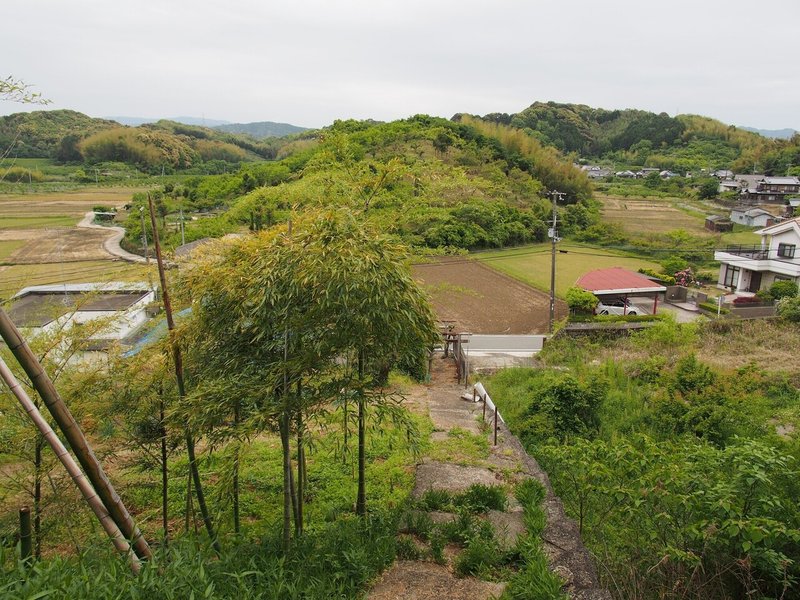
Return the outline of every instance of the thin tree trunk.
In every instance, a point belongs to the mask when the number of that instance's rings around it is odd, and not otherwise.
[[[190,523],[190,518],[192,523],[194,522],[194,511],[192,499],[192,474],[187,471],[187,482],[184,524],[185,533],[189,533]]]
[[[159,411],[161,442],[162,500],[162,514],[163,542],[166,548],[169,543],[169,524],[168,501],[168,467],[167,444],[167,431],[165,421],[165,409],[163,397],[160,402]]]
[[[304,509],[303,511],[304,499],[304,457],[303,434],[303,423],[302,412],[298,401],[297,421],[296,425],[297,429],[297,505],[297,515],[296,530],[297,534],[301,534],[303,530]],[[301,385],[299,381],[297,385],[298,391],[298,398],[300,397],[301,389]]]
[[[285,410],[281,416],[280,431],[283,455],[283,546],[284,552],[288,552],[291,541],[291,518],[292,506],[290,485],[291,469],[289,439],[289,428],[288,411]]]
[[[233,474],[232,478],[233,498],[233,512],[234,530],[235,534],[240,534],[239,489],[239,468],[240,448],[238,438],[239,432],[238,430],[240,422],[240,401],[237,399],[234,406],[234,422],[237,438],[233,462]]]
[[[182,399],[186,397],[183,372],[182,354],[174,334],[175,327],[167,285],[158,232],[156,225],[156,217],[152,198],[148,192],[148,200],[151,223],[153,230],[153,237],[162,292],[162,297],[170,336],[179,396]],[[213,547],[217,554],[221,554],[221,548],[215,532],[212,519],[206,503],[195,454],[194,440],[191,430],[187,427],[185,435],[190,470],[193,481],[198,504],[205,526]]]
[[[348,451],[349,440],[348,417],[348,401],[346,396],[343,403],[343,449],[342,456],[343,464],[346,464]]]
[[[364,356],[363,350],[359,350],[358,359],[359,392],[358,401],[358,488],[356,508],[356,514],[360,516],[366,516],[365,471],[365,401],[363,392]]]
[[[125,539],[132,540],[133,548],[140,559],[149,559],[152,555],[150,547],[108,478],[80,428],[49,377],[41,365],[39,361],[4,310],[0,307],[0,335],[25,372],[64,436],[100,499],[113,520],[121,531]]]
[[[40,434],[37,434],[35,443],[34,466],[34,487],[33,502],[34,524],[34,556],[37,561],[41,558],[41,547],[42,543],[41,534],[41,513],[42,491],[42,452],[44,440]]]
[[[289,482],[291,501],[293,521],[295,526],[295,534],[297,534],[299,529],[299,524],[298,501],[294,473],[291,462],[291,458],[290,456],[289,469]]]

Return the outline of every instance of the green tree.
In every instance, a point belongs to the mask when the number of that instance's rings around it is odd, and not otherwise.
[[[247,398],[249,409],[241,413],[252,429],[277,429],[281,435],[284,467],[284,545],[288,547],[292,512],[299,532],[302,528],[302,495],[296,487],[291,464],[291,432],[298,434],[298,486],[303,486],[302,437],[308,416],[323,402],[340,395],[356,399],[358,406],[359,452],[359,513],[365,512],[364,447],[366,401],[381,395],[369,393],[395,364],[420,364],[437,333],[426,297],[408,273],[401,247],[385,236],[380,236],[355,216],[343,210],[308,213],[290,226],[276,227],[245,239],[213,246],[183,275],[183,286],[193,306],[191,326],[196,368],[205,375],[215,372],[232,397]],[[232,413],[231,404],[202,403],[205,408],[191,409],[187,414],[201,415],[205,412]]]
[[[701,199],[711,199],[717,197],[719,193],[719,182],[714,178],[709,178],[703,180],[698,187],[698,197]]]

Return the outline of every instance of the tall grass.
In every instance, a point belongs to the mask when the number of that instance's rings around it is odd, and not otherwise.
[[[55,558],[28,566],[5,554],[0,556],[0,597],[11,600],[36,598],[71,599],[89,598],[96,599],[128,598],[132,600],[185,600],[191,598],[288,599],[347,599],[359,596],[369,581],[394,561],[396,549],[396,513],[375,514],[365,521],[354,517],[342,519],[323,530],[298,538],[288,554],[283,554],[279,537],[269,537],[259,543],[242,541],[228,548],[217,560],[205,545],[191,537],[180,540],[169,548],[159,550],[153,563],[146,566],[139,577],[133,577],[124,561],[97,546],[76,558]]]

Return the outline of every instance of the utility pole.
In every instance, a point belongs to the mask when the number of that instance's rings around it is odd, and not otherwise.
[[[553,211],[552,218],[552,227],[548,233],[551,239],[551,270],[550,295],[549,332],[552,334],[554,330],[555,312],[555,288],[556,266],[556,259],[557,227],[557,201],[565,194],[554,190],[550,192],[552,200],[552,207]]]
[[[145,223],[144,210],[144,206],[139,208],[141,218],[142,238],[143,242],[143,246],[144,256],[148,265],[150,261],[149,258],[147,238]]]

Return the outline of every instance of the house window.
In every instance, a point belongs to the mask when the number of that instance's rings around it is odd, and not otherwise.
[[[738,280],[740,269],[739,267],[732,266],[727,264],[724,278],[723,285],[727,287],[734,288]]]
[[[788,258],[795,258],[795,253],[796,245],[792,244],[788,244],[780,243],[778,246],[778,251],[777,253],[779,257]]]

